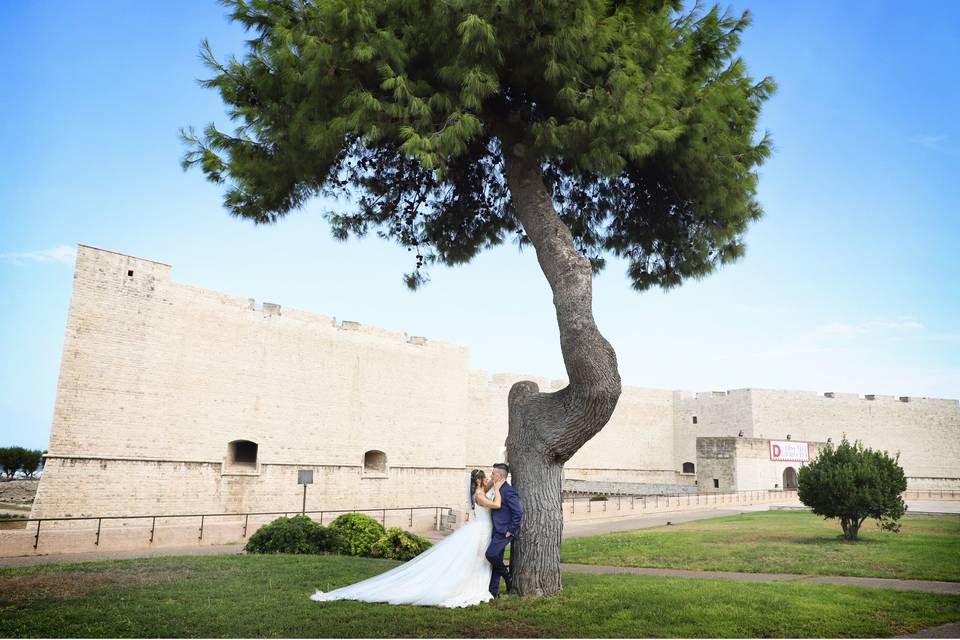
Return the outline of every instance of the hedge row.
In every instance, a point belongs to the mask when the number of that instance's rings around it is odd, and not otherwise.
[[[245,548],[248,553],[286,553],[301,554],[332,553],[393,559],[406,561],[416,556],[433,545],[426,539],[398,528],[386,529],[373,518],[359,513],[347,513],[340,516],[327,527],[321,526],[306,515],[279,518],[259,528],[250,538]]]

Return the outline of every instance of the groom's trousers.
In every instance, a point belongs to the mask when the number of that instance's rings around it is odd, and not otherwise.
[[[497,596],[499,589],[501,576],[506,582],[508,592],[512,590],[512,584],[510,572],[504,562],[504,555],[507,544],[512,543],[513,537],[507,537],[502,533],[493,531],[491,541],[486,551],[485,556],[492,566],[492,571],[489,591],[493,596]]]

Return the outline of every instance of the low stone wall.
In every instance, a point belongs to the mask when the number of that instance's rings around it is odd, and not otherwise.
[[[101,520],[98,527],[98,520],[82,520],[41,522],[37,537],[37,522],[28,522],[25,529],[0,529],[0,557],[105,551],[131,550],[149,548],[203,546],[229,544],[242,544],[260,527],[276,519],[277,515],[225,515],[203,517],[201,534],[201,516],[170,517],[146,518]],[[439,516],[434,508],[419,510],[393,511],[372,510],[362,512],[380,521],[387,527],[396,527],[415,532],[426,532],[454,525],[454,518],[447,514]],[[324,514],[323,524],[328,525],[338,514]],[[320,515],[310,514],[318,522]]]
[[[960,478],[932,477],[925,477],[907,476],[908,492],[918,491],[923,492],[930,492],[935,494],[939,492],[946,493],[960,493]]]
[[[902,494],[902,497],[906,500],[912,499],[914,500],[955,501],[960,500],[960,489],[921,489],[919,490],[909,489]]]
[[[587,494],[629,495],[642,496],[684,494],[696,494],[698,488],[693,485],[663,484],[628,482],[607,482],[583,480],[564,479],[562,489],[565,492]]]
[[[612,496],[604,500],[592,500],[585,498],[568,498],[563,501],[564,521],[580,521],[585,520],[635,516],[654,513],[677,512],[726,507],[736,505],[747,505],[780,502],[795,502],[800,504],[795,491],[746,491],[734,493],[691,494],[670,496],[645,496],[641,497],[623,496]]]

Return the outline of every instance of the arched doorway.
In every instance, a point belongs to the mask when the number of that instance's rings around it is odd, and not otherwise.
[[[784,490],[796,490],[798,485],[797,482],[797,471],[792,467],[787,467],[783,473],[783,486]]]

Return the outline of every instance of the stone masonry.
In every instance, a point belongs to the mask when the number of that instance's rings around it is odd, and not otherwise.
[[[462,509],[466,496],[466,468],[491,465],[504,442],[507,428],[506,396],[513,381],[532,378],[545,390],[562,388],[565,382],[518,374],[489,374],[468,369],[468,351],[463,347],[173,282],[170,265],[79,245],[48,454],[31,517],[299,510],[303,496],[296,471],[312,468],[315,478],[307,493],[307,509],[335,509],[440,506]],[[697,437],[738,436],[820,441],[846,434],[871,446],[899,452],[912,488],[960,488],[960,405],[957,400],[882,397],[759,389],[696,393],[626,386],[610,423],[565,465],[568,480],[694,486],[698,472],[683,467],[697,462]]]

